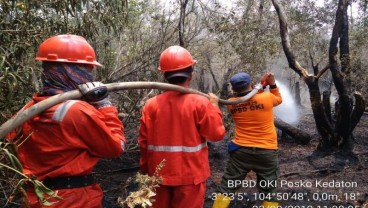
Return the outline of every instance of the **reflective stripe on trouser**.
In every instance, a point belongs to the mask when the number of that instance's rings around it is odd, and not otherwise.
[[[157,152],[163,152],[161,151],[170,152],[196,152],[202,149],[207,146],[207,143],[202,143],[198,145],[193,147],[189,146],[160,146],[148,145],[148,150],[151,150]]]
[[[160,185],[156,190],[156,196],[152,199],[155,199],[155,202],[153,202],[153,208],[203,208],[204,204],[204,200],[206,189],[206,182],[203,182],[196,185],[170,186]]]
[[[251,170],[255,172],[257,176],[257,183],[259,191],[266,194],[271,193],[276,193],[277,189],[278,167],[278,150],[271,150],[255,148],[256,149],[246,148],[243,147],[235,151],[230,154],[230,158],[224,173],[219,189],[219,193],[234,193],[238,188],[243,187],[247,189],[244,184],[248,184],[249,185],[251,181],[244,181],[247,174]],[[246,182],[235,185],[236,180]],[[274,201],[276,198],[270,198],[270,201]]]

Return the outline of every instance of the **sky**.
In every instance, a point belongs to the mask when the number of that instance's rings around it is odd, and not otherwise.
[[[229,8],[238,0],[226,0],[224,1],[220,1],[221,4],[226,7]],[[355,11],[358,11],[358,4],[353,2],[352,5],[352,16],[357,15],[357,12]],[[324,1],[326,0],[310,0],[313,1],[316,3],[317,7],[318,6],[322,7],[324,5]],[[349,15],[350,13],[350,7],[349,9]]]
[[[352,17],[356,17],[358,14],[358,4],[353,2],[351,8],[348,8],[348,14],[354,16]],[[231,8],[237,0],[219,0],[220,4],[225,7],[227,8]],[[158,0],[162,2],[165,7],[166,8],[170,9],[170,8],[174,2],[174,5],[179,1],[175,0]],[[303,0],[306,1],[313,1],[315,2],[317,6],[323,6],[325,0]],[[205,0],[201,1],[205,3],[207,1]]]

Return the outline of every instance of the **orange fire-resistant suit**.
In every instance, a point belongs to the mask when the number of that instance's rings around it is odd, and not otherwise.
[[[235,135],[233,140],[232,140],[235,144],[246,147],[255,147],[267,149],[278,149],[276,129],[274,125],[274,117],[273,108],[278,105],[282,103],[282,98],[278,88],[273,88],[275,89],[270,89],[270,92],[257,93],[255,96],[246,102],[234,105],[229,105],[228,108],[229,112],[230,112],[235,123]],[[236,97],[235,98],[231,98],[228,100],[234,100],[239,99]]]
[[[70,100],[56,105],[25,122],[22,126],[22,132],[23,138],[16,143],[23,142],[18,149],[19,158],[23,166],[23,173],[29,176],[33,176],[42,181],[49,178],[54,178],[72,176],[77,176],[91,174],[92,170],[101,157],[118,157],[123,151],[125,143],[125,138],[123,132],[123,126],[117,115],[117,109],[114,107],[107,107],[98,110],[86,102],[78,100]],[[67,208],[98,208],[102,207],[103,192],[97,183],[91,185],[78,188],[69,188],[57,190],[59,196],[63,198],[61,201],[56,200],[49,200],[56,203],[50,207]],[[39,204],[32,187],[28,187],[27,194],[31,207],[35,208],[43,207]],[[47,98],[48,97],[41,97],[35,94],[32,101],[24,107],[27,108]]]
[[[223,139],[225,132],[222,119],[222,114],[219,108],[212,105],[207,98],[193,94],[184,94],[172,91],[167,91],[148,100],[142,111],[141,124],[139,134],[139,143],[141,151],[141,158],[140,162],[141,172],[152,176],[158,164],[165,158],[166,162],[159,174],[163,179],[162,185],[158,190],[153,206],[157,208],[178,207],[189,207],[194,208],[199,207],[203,207],[205,190],[205,182],[210,174],[210,170],[208,158],[208,153],[207,140],[216,141]]]

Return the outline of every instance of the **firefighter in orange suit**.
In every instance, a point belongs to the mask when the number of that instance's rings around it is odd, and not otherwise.
[[[125,137],[123,133],[123,126],[118,117],[117,108],[111,105],[106,88],[101,82],[93,82],[92,70],[96,66],[102,66],[96,61],[94,50],[84,38],[79,36],[66,34],[51,37],[43,42],[39,48],[36,59],[42,61],[43,73],[41,78],[43,86],[42,91],[34,95],[32,99],[24,108],[28,108],[35,104],[46,99],[51,96],[72,90],[79,89],[84,96],[84,100],[69,100],[56,105],[33,117],[22,125],[20,137],[15,138],[11,137],[13,134],[8,135],[8,138],[19,145],[18,155],[23,167],[23,173],[28,176],[40,180],[49,188],[55,191],[62,199],[50,199],[49,202],[54,203],[51,207],[64,208],[102,208],[103,193],[99,185],[95,182],[91,173],[99,159],[105,157],[117,157],[123,153],[125,144]],[[26,187],[30,207],[35,208],[45,207],[38,200],[32,187]]]
[[[162,184],[157,189],[157,194],[154,198],[153,207],[158,208],[202,208],[204,204],[206,181],[210,174],[207,140],[215,142],[224,139],[225,130],[222,119],[222,114],[218,106],[219,97],[209,92],[209,99],[202,96],[193,94],[185,94],[174,91],[167,91],[150,99],[149,99],[143,108],[139,133],[139,143],[141,152],[140,167],[143,174],[153,175],[158,164],[164,159],[166,160],[165,165],[159,173],[163,180]],[[160,57],[159,63],[160,65],[159,70],[163,72],[166,79],[169,83],[189,88],[190,84],[194,65],[196,62],[185,48],[178,46],[171,46],[164,50]]]
[[[270,92],[262,92],[255,95],[249,100],[243,103],[227,106],[235,124],[235,134],[233,139],[228,146],[228,150],[230,157],[219,187],[219,194],[214,197],[215,200],[212,208],[228,208],[233,195],[241,185],[231,185],[232,182],[244,180],[248,172],[252,171],[256,172],[258,189],[264,195],[264,200],[261,207],[268,208],[277,208],[279,205],[276,198],[278,171],[278,146],[276,129],[274,125],[274,117],[273,108],[282,103],[282,98],[278,88],[276,85],[275,78],[273,73],[267,73],[262,80],[263,86],[269,85]],[[240,72],[231,77],[230,82],[235,95],[228,100],[235,100],[246,95],[253,89],[250,75],[244,72]]]

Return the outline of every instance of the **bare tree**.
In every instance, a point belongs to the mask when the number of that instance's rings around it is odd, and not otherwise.
[[[321,137],[318,150],[334,150],[336,149],[351,152],[353,147],[353,141],[352,133],[359,121],[364,111],[365,103],[364,98],[357,92],[353,92],[351,81],[351,68],[349,58],[349,37],[347,8],[350,4],[350,0],[339,0],[336,15],[335,24],[330,42],[329,55],[329,64],[321,70],[318,69],[318,65],[313,67],[315,72],[311,75],[306,69],[301,66],[297,60],[291,47],[288,31],[288,24],[286,15],[282,6],[278,0],[271,0],[278,14],[281,39],[284,52],[291,69],[296,72],[307,85],[309,90],[312,109],[317,129]],[[330,95],[329,91],[324,92],[322,97],[319,86],[319,78],[330,68],[339,98],[335,105],[335,109],[334,116],[332,116],[330,103],[328,98]],[[338,51],[340,51],[339,62],[337,57]]]
[[[185,47],[186,47],[185,44],[185,24],[186,10],[188,3],[189,0],[180,0],[180,12],[178,28],[179,36],[179,42],[180,46]]]

